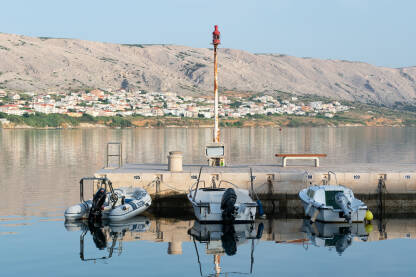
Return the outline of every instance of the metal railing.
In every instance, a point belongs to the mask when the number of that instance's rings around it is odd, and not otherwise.
[[[205,180],[201,180],[202,170],[204,167],[205,166],[201,166],[199,172],[196,182],[190,185],[189,192],[190,194],[193,190],[194,191],[193,198],[194,200],[196,196],[199,188],[199,184],[203,184],[203,188],[206,188],[206,184]],[[225,180],[220,180],[217,187],[216,185],[215,188],[220,189],[222,184],[227,184],[237,189],[239,189],[239,186],[229,181]],[[252,173],[250,170],[251,179],[254,180],[253,175],[252,177]],[[253,187],[253,186],[254,185],[250,186]]]
[[[122,143],[118,142],[109,142],[107,143],[106,156],[106,166],[107,168],[111,167],[111,158],[114,157],[118,157],[118,161],[117,168],[120,168],[122,165]],[[117,147],[117,153],[113,153],[111,150],[111,148],[115,148],[110,146],[114,146],[115,144]]]

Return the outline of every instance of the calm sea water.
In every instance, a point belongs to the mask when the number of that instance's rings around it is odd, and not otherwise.
[[[366,275],[390,276],[395,273],[408,276],[416,274],[416,267],[413,260],[416,247],[416,219],[389,219],[366,226],[309,226],[299,219],[258,221],[254,226],[238,226],[233,229],[212,225],[209,233],[191,220],[142,217],[118,226],[107,225],[90,229],[86,224],[66,225],[62,216],[65,208],[79,201],[78,181],[81,177],[91,175],[104,165],[106,142],[118,141],[123,143],[123,157],[127,162],[148,163],[166,163],[168,151],[183,150],[185,163],[204,163],[203,148],[210,140],[212,130],[206,129],[149,129],[35,130],[0,130],[0,243],[2,250],[0,256],[1,276],[85,276],[98,275],[107,276],[116,274],[152,276],[200,276],[200,268],[203,275],[215,275],[216,271],[232,273],[237,276],[248,273],[259,276],[278,275],[288,276],[334,274],[341,276]],[[416,128],[366,128],[290,128],[281,130],[273,128],[223,129],[222,134],[230,164],[276,164],[274,153],[318,152],[328,154],[321,164],[376,163],[416,163]],[[212,241],[206,241],[208,233]],[[199,237],[188,233],[197,232]]]

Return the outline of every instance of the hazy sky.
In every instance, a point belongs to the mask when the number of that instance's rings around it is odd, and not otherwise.
[[[46,0],[28,1],[16,0],[11,1],[1,0],[0,32],[21,34],[33,36],[67,37],[98,41],[121,43],[160,43],[186,45],[196,47],[210,47],[212,27],[218,23],[222,36],[222,47],[241,49],[256,53],[280,53],[303,57],[313,57],[327,59],[340,59],[362,61],[377,65],[395,67],[416,66],[416,0],[303,0],[272,1],[238,0],[207,1],[197,0],[155,0],[141,1],[115,0],[111,1],[103,0]]]

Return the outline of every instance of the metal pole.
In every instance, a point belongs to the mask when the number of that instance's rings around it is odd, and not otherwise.
[[[218,82],[217,61],[217,46],[218,45],[214,44],[214,125],[213,142],[215,143],[219,143],[220,141],[219,119],[218,112],[218,107],[219,103],[218,96]]]
[[[122,145],[123,144],[119,143],[119,168],[123,167],[122,166]]]
[[[106,166],[108,169],[109,165],[109,143],[107,143],[106,159]]]

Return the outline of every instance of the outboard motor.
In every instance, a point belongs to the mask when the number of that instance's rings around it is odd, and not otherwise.
[[[344,194],[343,192],[339,192],[335,194],[335,201],[338,206],[342,209],[344,215],[343,217],[350,222],[351,220],[351,215],[352,211],[350,202]]]
[[[88,221],[90,222],[94,222],[101,221],[102,213],[102,208],[106,198],[106,191],[104,188],[100,188],[96,193],[93,198],[92,202],[92,206],[89,213]]]
[[[235,219],[235,205],[237,198],[237,196],[234,189],[232,188],[228,188],[224,193],[222,197],[221,203],[222,217],[224,222],[233,222]]]

